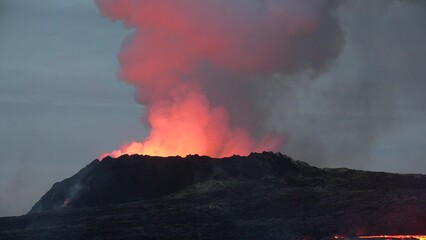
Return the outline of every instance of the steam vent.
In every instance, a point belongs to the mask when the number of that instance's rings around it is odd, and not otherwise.
[[[370,172],[345,169],[321,169],[293,159],[280,153],[264,152],[218,159],[205,156],[191,155],[184,157],[156,157],[137,155],[124,155],[116,159],[107,157],[101,161],[95,160],[72,177],[55,184],[34,206],[26,216],[0,218],[0,239],[170,239],[400,239],[424,239],[420,235],[426,233],[426,176]]]

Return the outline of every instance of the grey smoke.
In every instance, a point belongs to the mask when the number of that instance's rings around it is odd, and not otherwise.
[[[293,156],[306,161],[323,166],[343,166],[366,169],[387,170],[398,172],[415,171],[411,166],[425,167],[424,154],[425,135],[426,131],[423,121],[426,116],[425,108],[426,70],[426,9],[423,1],[413,1],[409,3],[401,1],[348,1],[338,10],[338,18],[345,32],[346,44],[341,54],[327,72],[310,81],[306,76],[297,76],[303,80],[282,83],[281,87],[274,84],[267,87],[273,99],[267,103],[275,112],[275,116],[270,119],[273,127],[288,132],[288,141],[284,151]],[[407,134],[408,129],[415,132]]]

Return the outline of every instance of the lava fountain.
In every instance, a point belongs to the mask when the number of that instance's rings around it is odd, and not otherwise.
[[[304,71],[317,72],[322,71],[339,52],[342,44],[341,29],[332,13],[340,1],[320,1],[276,0],[217,0],[213,1],[207,0],[157,0],[96,0],[102,15],[114,20],[123,21],[124,25],[133,31],[125,41],[118,57],[121,67],[117,77],[136,88],[136,100],[145,107],[143,122],[152,129],[149,135],[143,142],[136,141],[123,144],[120,149],[104,154],[116,157],[125,154],[144,154],[161,156],[198,154],[221,157],[237,154],[247,154],[252,151],[279,150],[283,144],[283,135],[265,128],[267,116],[259,116],[251,94],[257,89],[258,84],[273,75],[289,75]]]

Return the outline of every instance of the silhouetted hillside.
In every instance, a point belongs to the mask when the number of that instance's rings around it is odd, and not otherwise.
[[[75,175],[55,185],[35,205],[27,216],[0,218],[0,239],[102,239],[106,238],[125,239],[323,239],[328,239],[334,235],[426,233],[426,176],[370,172],[345,169],[320,169],[278,153],[265,152],[219,159],[195,155],[180,157],[122,156],[118,159],[106,158],[101,161],[95,160]]]

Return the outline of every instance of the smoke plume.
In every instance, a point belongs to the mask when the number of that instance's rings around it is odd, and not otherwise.
[[[269,109],[261,108],[256,99],[258,86],[275,75],[289,76],[303,72],[308,72],[314,76],[325,70],[331,60],[339,54],[342,44],[342,36],[339,24],[333,13],[338,5],[338,1],[258,0],[155,0],[96,0],[97,4],[102,14],[113,20],[123,21],[125,26],[134,30],[124,42],[119,57],[121,69],[117,77],[136,88],[136,100],[146,107],[143,123],[151,127],[150,135],[142,142],[129,142],[108,155],[116,156],[126,153],[134,153],[156,155],[183,155],[194,153],[220,157],[235,154],[246,154],[252,151],[279,150],[284,143],[283,134],[269,131],[266,125]]]

